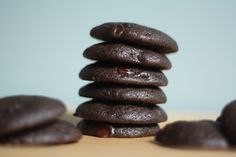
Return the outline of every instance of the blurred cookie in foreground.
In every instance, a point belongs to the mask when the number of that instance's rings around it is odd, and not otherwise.
[[[202,120],[200,121],[179,121],[169,124],[168,124],[161,130],[156,134],[155,140],[162,145],[167,146],[173,147],[194,148],[215,149],[225,149],[229,147],[228,141],[227,140],[223,135],[220,130],[219,124],[213,121],[207,120]]]
[[[77,126],[85,136],[86,135],[101,137],[110,137],[129,138],[139,137],[154,136],[160,129],[158,125],[158,124],[135,125],[131,125],[113,124],[104,122],[85,120],[80,121]]]
[[[33,128],[33,127],[45,124],[49,122],[53,121],[60,116],[66,111],[64,104],[60,101],[56,99],[43,96],[34,96],[24,95],[21,95],[17,96],[11,96],[3,98],[0,99],[0,137],[5,135],[8,134],[14,133],[21,130]]]
[[[48,145],[63,144],[75,142],[79,140],[82,136],[81,132],[73,125],[70,123],[65,121],[59,120],[43,126],[42,126],[29,130],[21,132],[5,138],[0,141],[0,143],[16,145]]]
[[[222,128],[223,131],[225,135],[232,145],[236,145],[236,100],[233,101],[226,105],[226,107],[224,108],[220,117],[220,121]]]
[[[69,143],[78,141],[81,137],[81,133],[75,126],[68,122],[58,120],[58,118],[64,114],[66,110],[64,103],[57,99],[47,97],[43,96],[21,95],[16,96],[11,96],[0,99],[0,144],[27,145],[45,145],[58,144]]]

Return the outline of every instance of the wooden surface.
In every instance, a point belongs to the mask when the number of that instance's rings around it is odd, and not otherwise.
[[[124,138],[120,139],[116,138],[100,138],[84,136],[78,143],[70,144],[55,146],[37,146],[32,147],[26,146],[0,146],[0,157],[44,157],[48,156],[63,157],[94,157],[98,156],[105,157],[122,157],[126,156],[133,157],[155,157],[159,156],[162,157],[168,156],[181,157],[212,157],[236,157],[236,150],[200,150],[178,149],[162,147],[154,143],[153,137],[141,138],[134,138],[130,139]],[[192,115],[180,114],[169,114],[169,122],[176,120],[186,119],[190,120],[195,119],[214,119],[217,117],[213,115],[202,115],[196,114]],[[62,119],[66,119],[74,123],[78,123],[78,119],[72,118],[70,116],[66,116]]]

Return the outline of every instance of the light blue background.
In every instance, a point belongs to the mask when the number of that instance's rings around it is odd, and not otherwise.
[[[131,1],[123,0],[115,1],[101,0],[97,1],[85,0],[72,1],[48,0],[40,1],[28,0],[0,0],[0,96],[20,94],[36,94],[45,95],[58,98],[64,101],[72,111],[78,105],[87,99],[79,97],[77,93],[79,88],[88,82],[78,79],[78,74],[82,67],[92,62],[82,57],[82,53],[85,48],[100,41],[93,39],[88,35],[91,28],[102,23],[112,21],[124,21],[133,22],[156,28],[165,32],[171,36],[177,41],[180,48],[178,53],[169,56],[173,64],[173,68],[169,71],[165,72],[169,80],[169,86],[163,88],[168,98],[168,102],[163,107],[169,112],[200,112],[219,113],[224,105],[236,97],[236,19],[236,1],[231,0],[194,0],[162,0],[135,0]]]

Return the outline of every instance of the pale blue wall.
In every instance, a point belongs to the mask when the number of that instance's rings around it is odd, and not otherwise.
[[[82,57],[83,50],[90,45],[99,42],[89,37],[89,31],[92,27],[105,22],[112,21],[126,21],[138,23],[160,29],[173,37],[178,43],[180,48],[179,52],[169,56],[174,66],[166,74],[169,79],[169,86],[163,89],[168,97],[168,103],[162,106],[168,111],[201,112],[219,112],[224,104],[236,97],[236,19],[236,1],[230,0],[219,1],[215,0],[165,0],[161,1],[155,0],[135,0],[127,2],[127,0],[112,1],[104,0],[95,1],[87,0],[72,1],[68,0],[63,1],[55,0],[34,1],[18,0],[0,0],[0,96],[4,96],[16,94],[37,94],[46,95],[59,98],[64,101],[73,109],[86,99],[78,97],[77,93],[79,88],[87,82],[78,79],[78,73],[82,67],[91,62]]]

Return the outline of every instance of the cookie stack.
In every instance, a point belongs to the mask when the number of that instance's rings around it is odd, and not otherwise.
[[[154,136],[159,129],[158,123],[162,122],[167,120],[167,115],[157,104],[161,104],[166,102],[166,96],[158,86],[166,86],[168,82],[161,70],[166,70],[171,68],[171,64],[165,54],[178,51],[178,47],[175,41],[166,34],[160,31],[140,25],[132,23],[106,23],[92,29],[90,33],[92,37],[106,41],[106,42],[97,44],[90,47],[85,50],[83,56],[89,59],[96,60],[97,62],[89,65],[82,69],[79,75],[82,80],[96,81],[83,87],[79,91],[80,96],[88,97],[93,99],[78,106],[74,115],[85,119],[78,124],[83,134],[101,137],[135,137]]]
[[[0,99],[0,144],[26,145],[44,145],[61,144],[75,142],[79,140],[82,135],[80,131],[72,124],[66,121],[61,120],[57,119],[66,111],[64,104],[60,101],[56,99],[43,96],[18,95],[20,96],[11,96]]]

